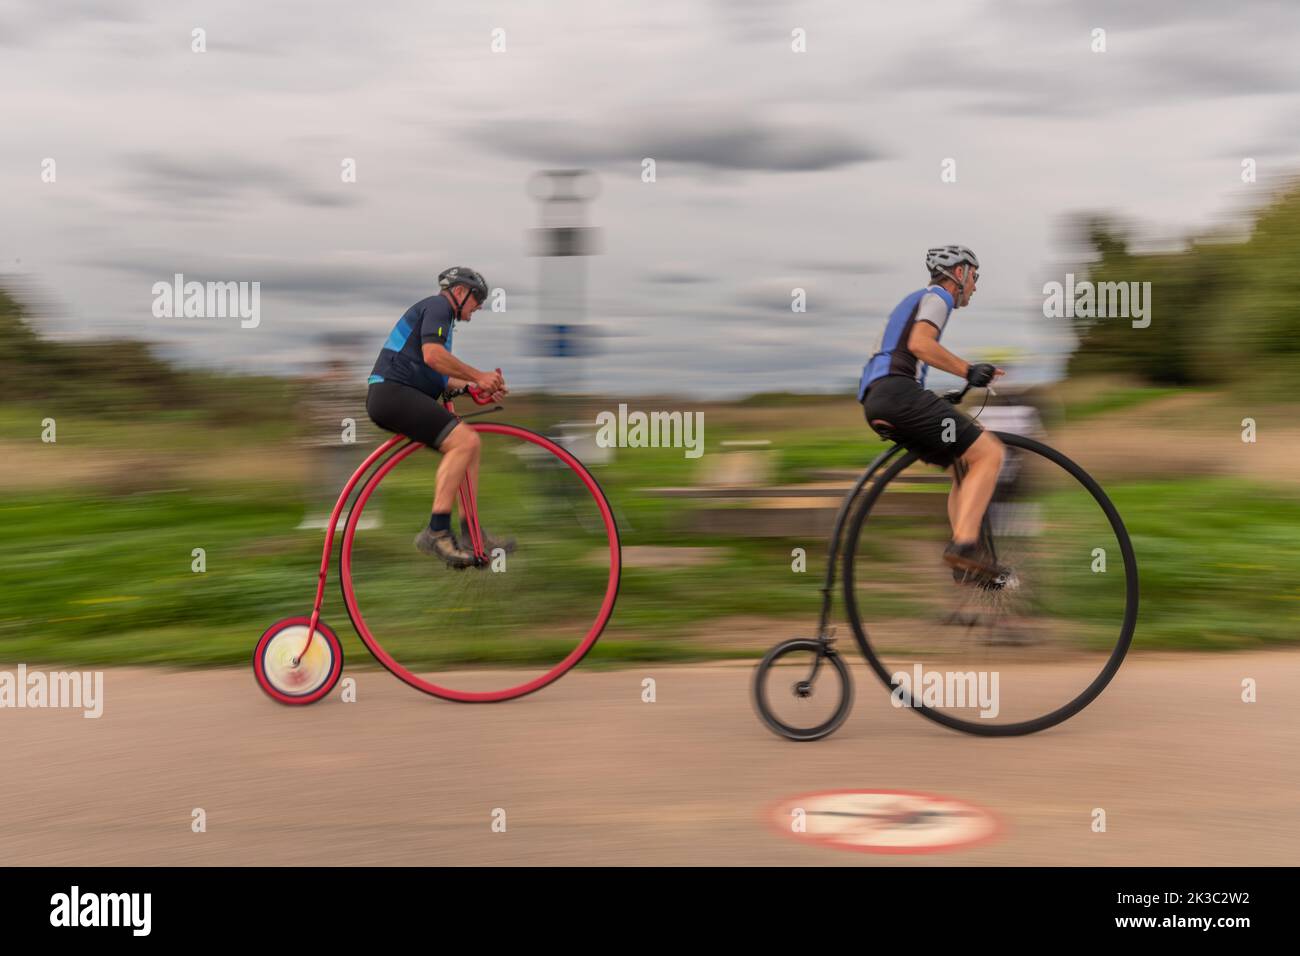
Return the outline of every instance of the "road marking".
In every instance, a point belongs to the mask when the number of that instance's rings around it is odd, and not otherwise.
[[[893,854],[941,852],[960,849],[994,839],[1002,832],[1002,824],[992,812],[961,800],[928,793],[891,790],[834,790],[808,793],[783,800],[770,811],[770,823],[785,834],[805,843],[852,851]]]

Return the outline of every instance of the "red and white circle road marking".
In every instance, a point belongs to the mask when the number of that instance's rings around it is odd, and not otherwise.
[[[1000,821],[989,811],[964,801],[928,793],[888,790],[836,790],[804,794],[781,801],[771,812],[770,822],[782,832],[800,841],[841,849],[877,853],[929,853],[960,849],[993,839],[1003,830]]]

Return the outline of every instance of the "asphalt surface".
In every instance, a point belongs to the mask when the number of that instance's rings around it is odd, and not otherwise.
[[[779,740],[762,727],[748,703],[752,664],[654,665],[618,671],[579,669],[537,694],[501,705],[459,705],[426,698],[379,669],[345,669],[358,682],[355,704],[332,697],[306,708],[285,708],[262,695],[248,670],[177,671],[139,668],[105,670],[103,717],[91,720],[71,710],[0,709],[0,859],[11,865],[395,864],[422,865],[594,864],[607,865],[728,864],[856,865],[1003,864],[1295,864],[1300,862],[1300,829],[1295,824],[1300,734],[1300,652],[1271,651],[1216,655],[1132,655],[1101,699],[1064,725],[1028,738],[986,739],[960,735],[891,706],[888,694],[859,660],[853,664],[858,696],[850,721],[829,739],[804,745]],[[877,855],[812,845],[783,830],[772,808],[795,794],[843,788],[917,790],[965,800],[996,815],[1002,831],[979,846],[922,855]],[[1243,678],[1257,681],[1258,702],[1241,701]],[[655,679],[655,702],[642,701],[643,679]],[[1092,830],[1096,808],[1106,811],[1106,832]],[[192,830],[196,807],[204,812],[205,832]]]

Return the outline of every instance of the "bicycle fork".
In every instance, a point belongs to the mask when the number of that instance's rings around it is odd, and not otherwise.
[[[808,679],[805,683],[810,685],[821,664],[822,658],[834,652],[835,629],[829,622],[832,607],[836,565],[839,558],[841,538],[853,504],[857,501],[865,487],[885,464],[902,451],[901,446],[894,444],[884,450],[870,463],[853,488],[844,498],[838,511],[828,547],[826,575],[821,592],[822,600],[816,640],[822,645],[822,651],[817,655]],[[803,690],[805,685],[798,685],[798,689]]]
[[[295,668],[299,665],[313,642],[320,616],[331,551],[336,527],[345,505],[362,476],[367,473],[373,464],[397,444],[407,440],[404,436],[397,435],[385,442],[367,457],[353,474],[338,497],[329,519],[318,577],[318,582],[306,642],[291,662]]]
[[[481,565],[487,563],[487,558],[482,531],[478,519],[476,495],[471,483],[468,469],[457,492],[462,516],[466,523],[477,563]],[[497,405],[492,408],[457,416],[462,420],[468,418],[500,411],[503,406]],[[446,406],[449,411],[456,413],[451,403],[447,401]]]
[[[476,497],[467,472],[458,490],[458,494],[462,515],[466,521],[477,563],[486,563],[486,557],[481,529],[478,520],[476,501]]]

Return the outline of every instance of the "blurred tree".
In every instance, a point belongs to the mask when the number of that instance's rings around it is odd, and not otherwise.
[[[1151,326],[1140,329],[1121,319],[1074,318],[1079,344],[1069,363],[1070,375],[1119,372],[1156,385],[1214,385],[1247,382],[1282,385],[1300,372],[1300,191],[1300,183],[1291,182],[1258,214],[1245,241],[1213,238],[1190,241],[1185,251],[1136,256],[1118,226],[1097,217],[1078,224],[1093,261],[1085,270],[1091,282],[1151,282]]]
[[[102,339],[73,342],[59,342],[42,339],[32,326],[21,302],[0,288],[0,378],[9,401],[49,403],[53,408],[74,405],[77,411],[97,415],[120,415],[148,411],[194,410],[215,425],[292,419],[292,405],[285,400],[297,385],[285,377],[245,376],[179,367],[157,356],[149,343],[130,339]]]

